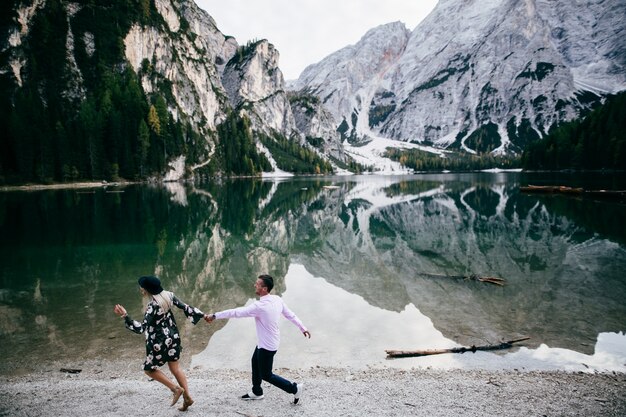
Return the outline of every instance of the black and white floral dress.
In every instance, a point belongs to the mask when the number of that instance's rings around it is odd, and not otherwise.
[[[181,341],[176,322],[171,310],[164,312],[160,305],[153,299],[147,305],[144,317],[143,322],[139,322],[131,319],[128,315],[125,318],[125,327],[138,334],[144,333],[146,338],[146,357],[143,368],[145,371],[154,370],[168,362],[179,360],[182,349]],[[203,312],[196,308],[188,305],[182,302],[174,295],[172,299],[172,304],[183,310],[186,317],[194,324],[201,320],[204,316]]]

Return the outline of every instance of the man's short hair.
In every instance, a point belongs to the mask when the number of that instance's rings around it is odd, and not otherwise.
[[[264,274],[263,275],[259,275],[259,277],[258,278],[262,280],[264,284],[268,291],[268,294],[273,289],[274,283],[273,279],[270,275]]]

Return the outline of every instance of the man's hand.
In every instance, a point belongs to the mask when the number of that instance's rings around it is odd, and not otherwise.
[[[303,335],[306,337],[310,339],[311,337],[311,335],[309,331],[307,330],[303,332]]]
[[[207,323],[212,323],[215,319],[215,315],[213,314],[205,314],[204,319]]]

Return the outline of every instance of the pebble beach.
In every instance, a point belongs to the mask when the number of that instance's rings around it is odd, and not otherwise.
[[[132,362],[95,362],[50,364],[35,372],[0,377],[0,416],[176,416],[180,415],[215,416],[432,416],[626,416],[626,374],[547,371],[503,371],[416,369],[362,369],[313,367],[306,369],[275,369],[276,373],[294,381],[304,383],[303,396],[298,405],[291,404],[294,397],[264,383],[265,399],[256,401],[242,401],[239,397],[250,388],[250,373],[239,370],[209,370],[185,367],[194,404],[184,413],[170,406],[171,395],[165,387],[151,380]]]

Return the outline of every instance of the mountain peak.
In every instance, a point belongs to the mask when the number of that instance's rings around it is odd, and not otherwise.
[[[549,1],[541,0],[514,1],[510,0],[441,0],[432,12],[410,33],[398,22],[371,29],[358,43],[340,50],[306,69],[294,86],[316,93],[334,115],[345,135],[355,140],[377,137],[478,153],[518,153],[534,138],[541,137],[555,124],[578,117],[607,94],[626,89],[626,47],[623,38],[624,26],[620,19],[626,14],[626,2],[615,0],[581,5],[564,0]]]

